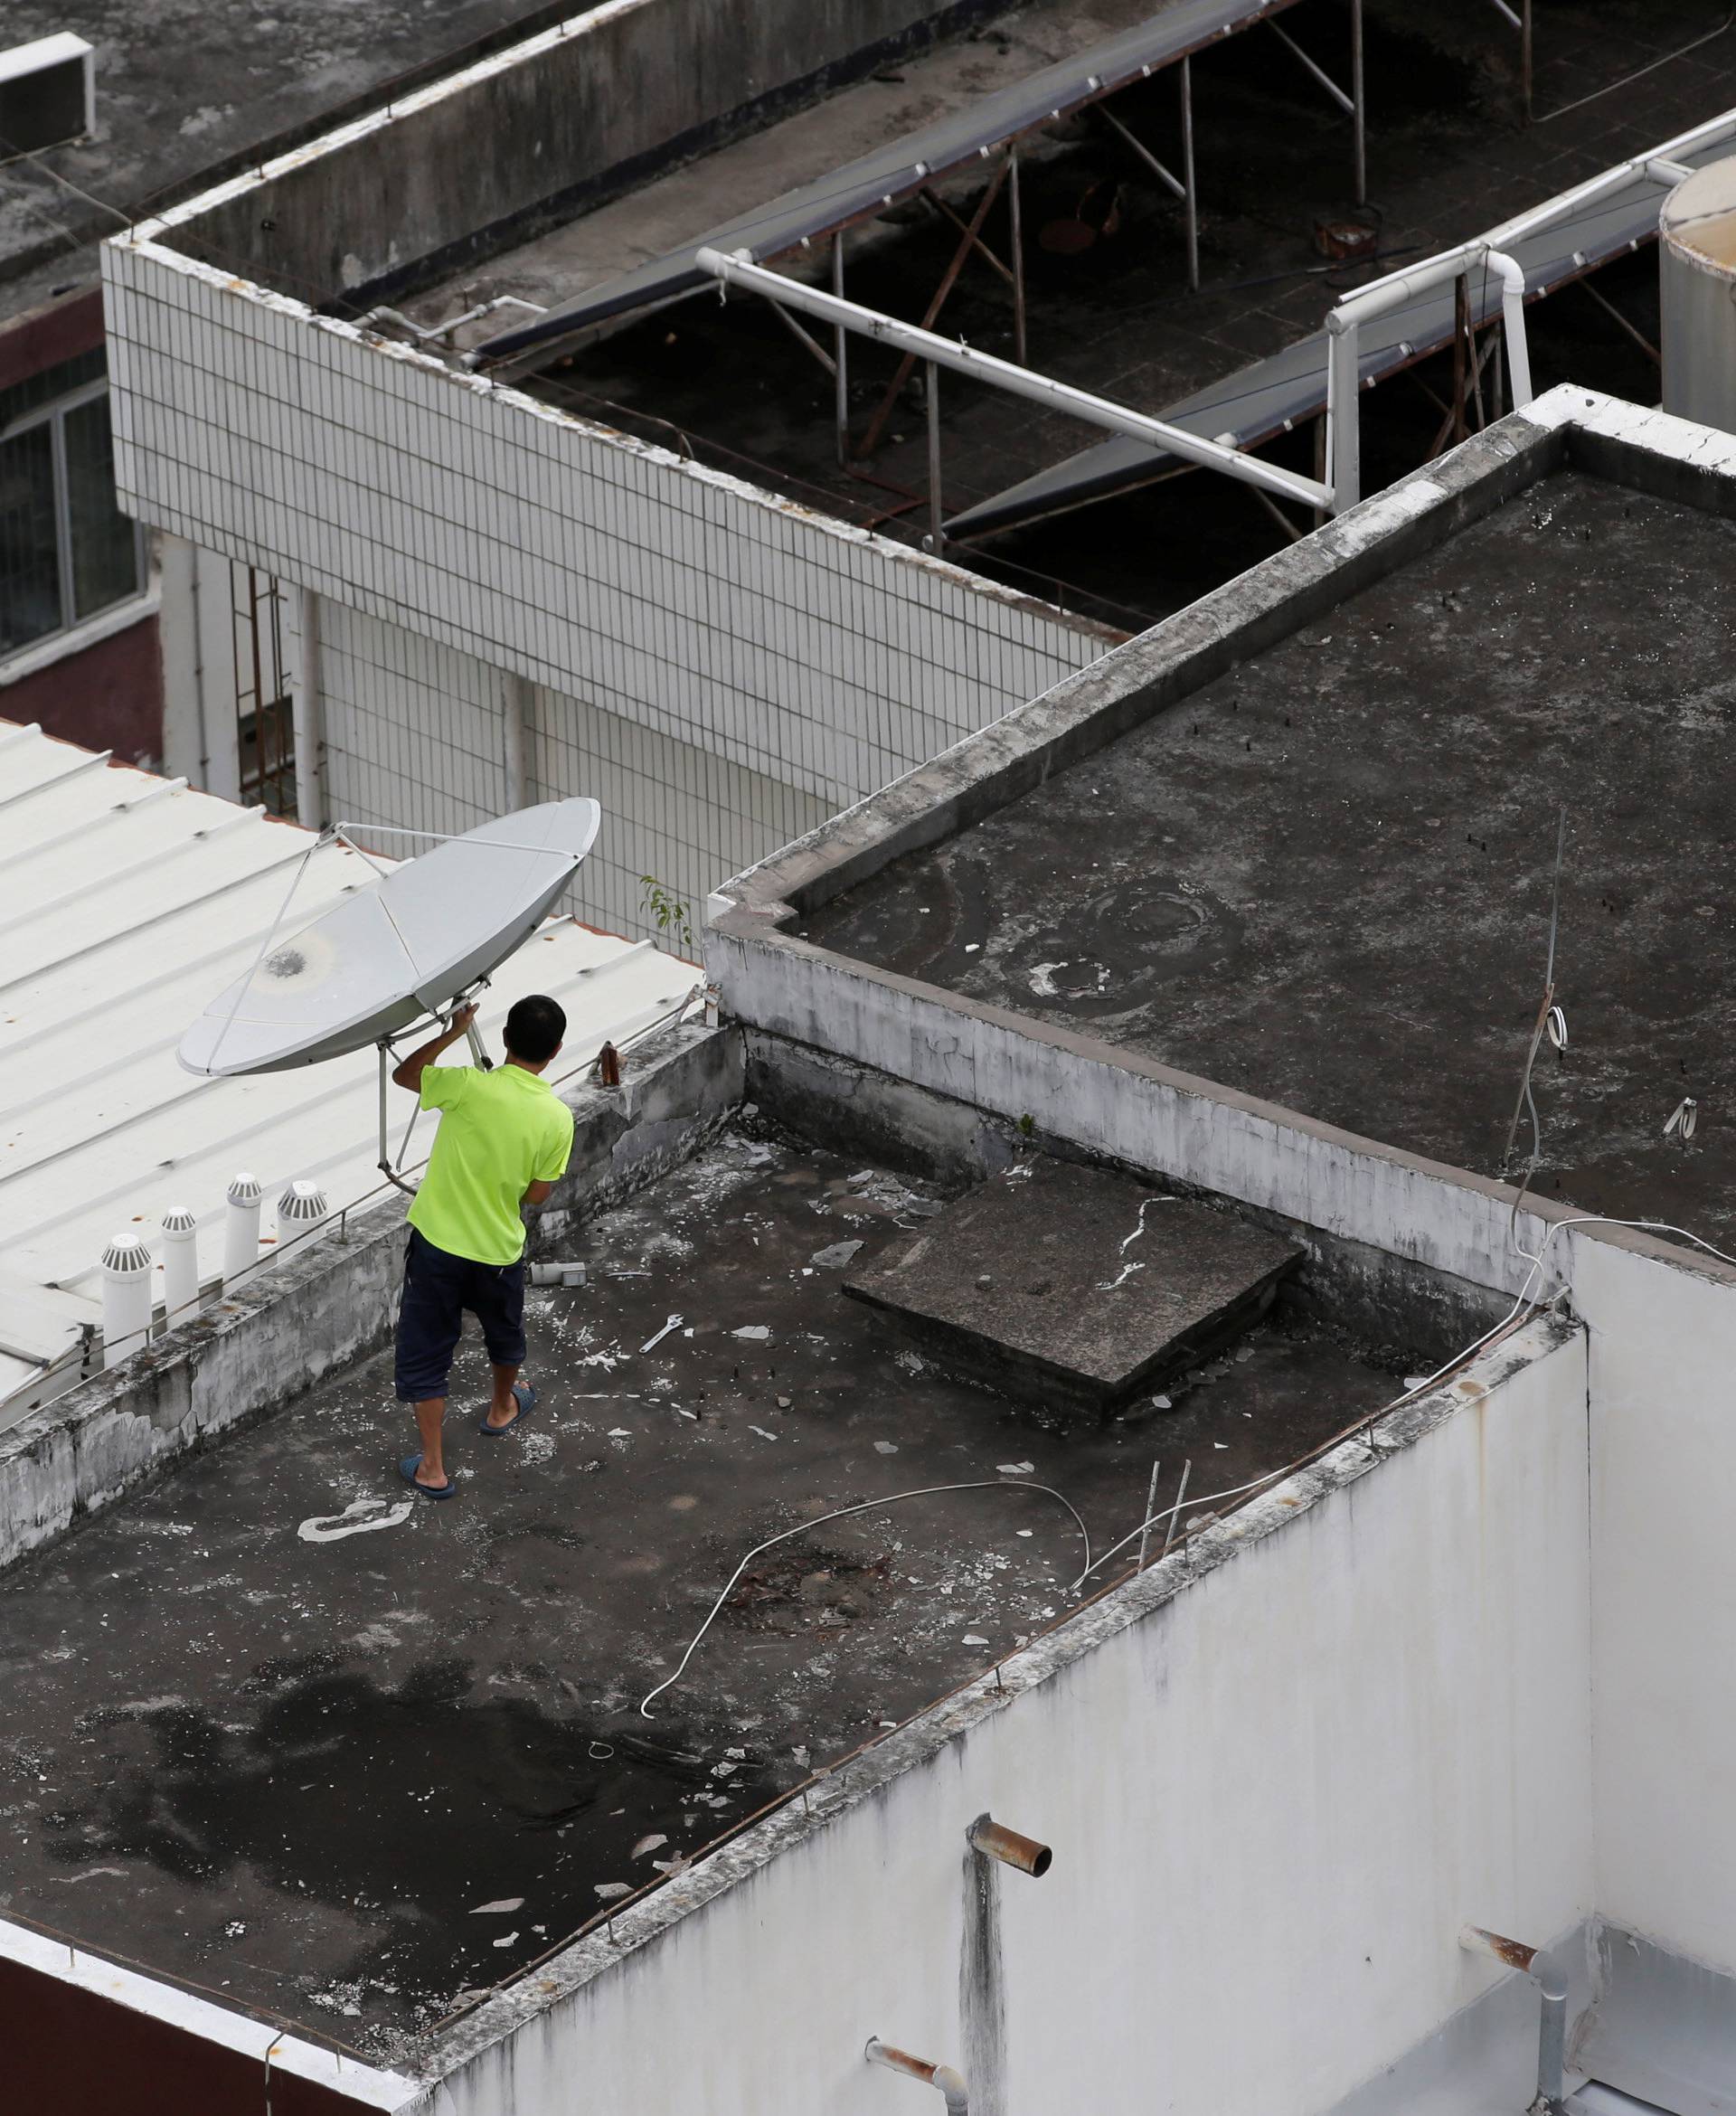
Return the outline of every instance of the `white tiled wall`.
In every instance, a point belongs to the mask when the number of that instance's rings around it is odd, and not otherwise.
[[[648,931],[643,876],[653,875],[695,914],[720,882],[825,820],[830,809],[813,796],[592,705],[538,686],[524,704],[521,686],[505,672],[328,600],[322,605],[321,669],[326,743],[326,780],[333,819],[367,825],[448,833],[485,822],[505,808],[505,731],[507,713],[525,710],[530,799],[588,793],[604,807],[604,827],[566,904],[588,922],[635,936]],[[377,848],[401,855],[419,849],[412,842],[382,835]]]
[[[825,519],[722,476],[325,318],[145,239],[149,231],[104,246],[118,484],[127,509],[203,547],[263,566],[357,609],[799,790],[831,810],[857,799],[1099,656],[1106,640],[1073,621],[946,563]]]

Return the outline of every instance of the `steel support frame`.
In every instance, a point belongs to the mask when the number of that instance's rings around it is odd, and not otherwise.
[[[1352,87],[1347,93],[1275,17],[1268,17],[1266,24],[1353,123],[1355,203],[1367,203],[1363,0],[1351,0],[1351,51]]]
[[[1109,401],[1010,362],[787,278],[752,261],[744,252],[732,256],[708,247],[697,252],[696,264],[726,288],[734,287],[785,303],[816,318],[898,349],[910,366],[920,361],[971,376],[1018,396],[1107,430],[1125,434],[1196,466],[1214,469],[1303,506],[1331,505],[1332,495],[1323,484],[1168,423]]]

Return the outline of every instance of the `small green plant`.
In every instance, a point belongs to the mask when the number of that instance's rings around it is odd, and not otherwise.
[[[1024,1138],[1029,1139],[1034,1137],[1036,1128],[1033,1117],[1029,1112],[1021,1116],[1017,1121],[1017,1129]]]
[[[641,874],[641,912],[655,923],[662,939],[671,946],[691,952],[694,946],[694,938],[690,922],[688,903],[678,898],[654,874]]]

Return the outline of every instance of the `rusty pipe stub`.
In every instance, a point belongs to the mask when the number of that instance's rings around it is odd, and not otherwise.
[[[1467,1924],[1460,1932],[1459,1945],[1466,1951],[1483,1953],[1522,1973],[1530,1974],[1538,1950],[1483,1928]]]
[[[878,2036],[870,2036],[863,2050],[866,2061],[901,2073],[936,2088],[945,2096],[947,2116],[969,2116],[966,2081],[953,2067],[920,2059],[897,2047],[886,2044]]]
[[[994,1821],[990,1814],[983,1813],[969,1827],[967,1833],[968,1844],[977,1852],[996,1859],[1034,1877],[1042,1877],[1052,1864],[1052,1852],[1049,1847]]]

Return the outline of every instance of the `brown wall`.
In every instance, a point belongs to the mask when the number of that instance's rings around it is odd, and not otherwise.
[[[152,614],[82,651],[71,654],[32,675],[0,687],[0,716],[17,723],[38,722],[49,733],[94,750],[112,750],[121,761],[156,766],[164,754],[164,694],[157,620]]]
[[[100,288],[93,288],[85,292],[32,310],[0,330],[0,389],[5,389],[41,371],[87,352],[103,341],[104,330]]]
[[[0,1961],[0,2106],[21,2116],[259,2116],[266,2105],[264,2055],[272,2035],[269,2024],[258,2024],[258,2057],[224,2049],[189,2032],[20,1964]],[[270,2116],[356,2116],[357,2104],[325,2087],[274,2073],[270,2091]]]

